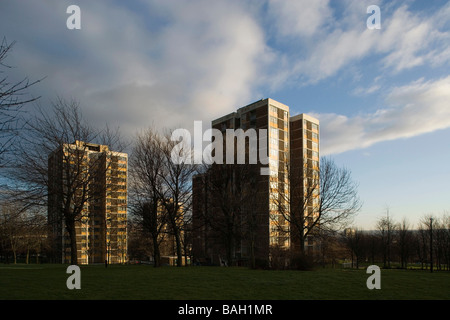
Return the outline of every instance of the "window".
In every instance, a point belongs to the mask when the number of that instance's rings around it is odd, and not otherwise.
[[[276,203],[270,203],[269,205],[269,209],[272,211],[277,211],[278,209],[278,207]]]
[[[269,165],[274,168],[277,168],[278,167],[278,163],[277,161],[273,159],[269,159]]]
[[[318,168],[319,166],[319,165],[318,161],[312,161],[312,167],[314,168]]]
[[[278,139],[278,130],[275,128],[270,128],[270,133],[272,137]]]
[[[278,147],[278,139],[272,137],[271,139],[270,137],[270,141],[271,145],[275,146],[273,147]]]
[[[277,124],[277,120],[276,117],[272,116],[270,116],[270,122],[274,124]]]
[[[256,124],[256,114],[254,110],[250,112],[250,125],[252,126]]]
[[[270,105],[270,111],[274,113],[277,113],[277,108],[274,106]]]
[[[273,148],[271,148],[270,151],[270,155],[274,156],[276,159],[278,155],[278,150],[277,150]]]

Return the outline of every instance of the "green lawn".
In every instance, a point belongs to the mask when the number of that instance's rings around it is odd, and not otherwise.
[[[193,299],[204,300],[236,300],[245,299],[258,300],[359,299],[422,299],[450,299],[450,272],[438,272],[403,270],[381,270],[381,290],[369,290],[366,286],[366,281],[370,274],[366,274],[365,270],[335,269],[319,269],[315,271],[287,271],[253,270],[242,268],[200,267],[187,267],[182,268],[170,267],[155,268],[145,265],[113,265],[106,268],[102,266],[81,266],[81,290],[69,290],[66,286],[66,280],[71,275],[66,273],[66,265],[0,265],[0,300],[19,299],[24,300],[57,299],[140,300],[144,299],[183,300]]]

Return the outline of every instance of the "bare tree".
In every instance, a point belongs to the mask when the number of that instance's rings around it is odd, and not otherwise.
[[[433,256],[435,248],[435,242],[433,238],[435,231],[435,227],[434,222],[436,221],[436,217],[432,214],[428,214],[423,216],[419,223],[419,230],[421,231],[422,239],[421,237],[422,243],[422,247],[425,254],[426,252],[426,259],[430,266],[430,271],[433,272],[433,264],[435,257]]]
[[[153,249],[154,266],[158,268],[161,264],[160,245],[164,238],[164,234],[167,223],[167,218],[166,211],[161,209],[161,190],[163,180],[161,176],[164,170],[163,163],[165,159],[162,152],[163,138],[151,128],[138,135],[130,159],[130,168],[133,212],[139,221],[146,233],[150,235],[152,241]]]
[[[421,237],[422,249],[426,260],[429,264],[431,273],[435,270],[441,270],[444,268],[449,269],[450,245],[450,218],[445,211],[440,217],[433,214],[428,214],[422,217],[419,224],[419,229],[421,232]]]
[[[391,268],[391,255],[392,245],[395,228],[395,224],[392,219],[390,215],[390,210],[388,206],[386,206],[386,217],[381,217],[377,223],[377,228],[379,232],[381,242],[381,246],[383,257],[383,263],[384,267]]]
[[[316,221],[320,223],[321,228],[341,228],[347,225],[358,212],[362,205],[358,195],[358,184],[352,180],[351,171],[346,168],[339,168],[330,158],[321,158],[319,178],[320,180],[320,205],[318,210],[319,216]]]
[[[48,249],[47,232],[48,229],[47,224],[47,219],[43,212],[31,212],[27,222],[27,239],[26,243],[27,247],[27,263],[29,263],[29,258],[30,251],[34,252],[36,259],[36,263],[39,263],[39,257],[42,252]]]
[[[22,196],[30,205],[49,206],[49,224],[64,226],[70,237],[71,259],[71,264],[78,264],[75,225],[87,216],[88,212],[86,208],[88,203],[99,202],[105,191],[104,186],[100,181],[105,178],[109,165],[105,155],[95,156],[90,156],[88,152],[91,147],[90,143],[97,142],[107,143],[112,148],[118,147],[114,143],[120,140],[115,133],[107,128],[103,130],[92,127],[83,117],[79,104],[75,99],[69,101],[59,98],[52,106],[51,111],[47,112],[39,106],[37,115],[26,123],[25,133],[21,138],[21,142],[14,174],[19,184],[20,189],[23,190]]]
[[[403,219],[399,225],[397,226],[398,240],[399,252],[400,258],[401,268],[406,268],[407,266],[408,260],[411,254],[411,250],[412,246],[411,247],[412,239],[412,233],[410,229],[409,224],[406,219]]]
[[[254,268],[255,266],[258,247],[257,233],[261,225],[261,208],[264,204],[258,187],[259,179],[258,171],[259,169],[256,165],[246,164],[213,164],[209,169],[207,174],[203,176],[203,184],[207,186],[208,192],[210,199],[210,208],[204,211],[204,220],[208,227],[216,233],[220,235],[221,247],[225,249],[225,260],[228,265],[233,265],[236,257],[236,248],[240,249],[242,244],[249,249],[249,257],[250,267]],[[209,201],[203,201],[204,204]]]
[[[435,266],[435,270],[440,270],[445,269],[449,270],[450,242],[450,217],[447,212],[443,212],[442,216],[433,216],[429,215],[421,221],[426,225],[424,220],[427,219],[428,220],[427,231],[430,243],[429,247],[430,255],[430,265],[431,263],[431,259],[434,259],[432,266]]]
[[[6,242],[3,249],[8,248],[13,254],[14,263],[17,263],[17,258],[18,254],[26,254],[26,263],[29,264],[29,256],[31,251],[36,253],[36,261],[38,262],[39,253],[44,249],[46,249],[45,241],[46,229],[46,218],[39,212],[35,212],[23,205],[24,203],[16,202],[14,196],[9,199],[1,196],[0,215],[0,239]]]
[[[434,225],[435,235],[434,239],[435,243],[435,248],[436,256],[435,254],[436,264],[436,270],[442,270],[443,266],[445,262],[444,252],[446,251],[446,232],[444,224],[444,220],[443,217],[437,219],[435,224]]]
[[[417,234],[415,243],[416,253],[421,263],[421,268],[423,269],[427,267],[428,258],[429,250],[429,234],[427,230],[427,228],[423,220],[419,222]]]
[[[8,162],[6,158],[7,151],[9,152],[18,133],[20,127],[19,120],[19,113],[22,106],[38,99],[40,97],[31,97],[26,95],[29,88],[42,80],[33,81],[31,82],[26,78],[12,84],[6,75],[0,79],[0,167],[6,166]],[[11,67],[4,62],[11,51],[15,43],[15,42],[8,43],[4,37],[0,45],[0,74],[4,74],[6,69],[11,69]]]
[[[181,239],[182,247],[184,255],[184,260],[187,266],[192,257],[192,253],[193,233],[193,229],[192,208],[192,204],[189,212],[186,212],[183,221],[183,231]]]
[[[344,234],[344,240],[347,247],[351,254],[352,266],[353,267],[359,268],[359,263],[362,261],[365,254],[365,235],[363,231],[359,229],[348,228]]]
[[[224,245],[226,254],[226,260],[229,265],[233,265],[235,245],[241,239],[241,214],[242,202],[240,190],[242,186],[238,183],[239,179],[237,179],[236,174],[235,165],[226,164],[222,165],[213,164],[209,179],[209,185],[212,198],[212,203],[217,209],[207,212],[207,223],[211,228],[219,233]]]
[[[160,176],[162,181],[162,188],[158,190],[160,200],[167,214],[167,221],[170,228],[175,239],[177,259],[177,266],[182,266],[183,256],[183,245],[182,240],[183,234],[186,224],[186,218],[190,211],[192,204],[192,178],[196,171],[197,165],[186,162],[173,162],[173,156],[174,152],[178,152],[178,157],[180,158],[191,150],[191,146],[184,144],[180,149],[180,143],[171,139],[172,133],[168,130],[165,135],[165,144],[163,144],[161,149],[163,158],[163,170]]]
[[[442,238],[441,236],[442,243],[441,241],[442,250],[443,262],[445,266],[446,264],[446,271],[450,270],[450,216],[448,212],[444,212],[442,217],[441,224]]]
[[[352,180],[351,171],[345,168],[340,168],[330,159],[325,157],[321,159],[320,167],[318,171],[311,168],[300,168],[288,167],[287,171],[290,179],[290,193],[278,192],[280,196],[277,201],[279,211],[290,224],[291,239],[298,244],[301,255],[305,254],[305,242],[307,238],[319,229],[333,231],[346,226],[360,209],[362,204],[358,196],[358,185]],[[289,202],[289,206],[284,205]]]
[[[267,266],[266,249],[262,240],[262,237],[266,237],[261,232],[266,224],[271,224],[267,220],[267,216],[264,214],[267,209],[267,202],[265,192],[261,190],[261,184],[266,185],[264,178],[260,174],[260,167],[255,165],[247,164],[241,166],[241,176],[240,178],[244,186],[241,196],[243,204],[242,208],[243,212],[243,231],[242,236],[249,249],[249,267],[252,268],[263,267]],[[287,239],[288,235],[280,231],[280,239]],[[284,263],[284,261],[280,261],[280,263]],[[286,225],[280,227],[287,227]],[[270,250],[270,243],[269,245],[269,252]]]
[[[13,261],[15,265],[17,262],[17,255],[19,248],[21,245],[21,240],[20,235],[24,233],[25,224],[24,219],[24,213],[23,209],[16,204],[11,203],[3,202],[0,211],[0,230],[1,234],[4,239],[5,243],[5,247],[10,249],[13,255]]]
[[[160,266],[160,246],[165,236],[172,236],[174,240],[178,266],[182,266],[183,254],[188,245],[183,241],[185,234],[188,230],[192,196],[192,178],[197,166],[186,162],[174,162],[172,158],[173,153],[179,152],[178,156],[184,155],[191,146],[183,145],[171,140],[171,132],[159,133],[152,129],[148,130],[137,136],[137,140],[133,150],[131,161],[132,167],[131,171],[133,186],[134,207],[135,213],[139,217],[145,229],[152,238],[155,266]]]
[[[327,264],[331,264],[334,269],[337,262],[339,251],[338,249],[341,242],[340,239],[339,233],[331,230],[320,230],[319,236],[320,246],[320,252],[321,258],[320,258],[323,268]]]

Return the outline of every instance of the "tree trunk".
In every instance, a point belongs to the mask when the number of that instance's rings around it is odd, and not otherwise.
[[[232,224],[228,224],[228,229],[226,237],[226,254],[227,266],[231,266],[232,265],[233,255],[233,248],[234,244],[233,233],[233,226]]]
[[[257,268],[256,267],[255,250],[255,240],[253,239],[254,237],[252,236],[250,248],[250,267],[253,269]]]
[[[153,245],[154,255],[153,253],[154,259],[154,267],[160,267],[161,265],[161,258],[160,251],[157,234],[152,234],[153,236]]]
[[[13,236],[11,236],[10,239],[11,249],[13,253],[14,259],[14,264],[17,264],[17,260],[16,247],[15,243],[13,241]]]
[[[298,226],[298,233],[299,239],[300,251],[299,253],[301,257],[305,256],[305,244],[304,229],[300,226]]]
[[[300,237],[300,252],[301,256],[305,256],[305,239],[303,235],[303,230],[301,231],[302,235]]]
[[[233,246],[233,242],[231,237],[230,236],[227,246],[227,266],[231,266],[232,265],[232,261],[233,257],[232,258]]]
[[[72,220],[74,219],[66,219],[66,224],[67,230],[69,234],[70,239],[71,255],[71,265],[78,265],[77,246],[76,240],[75,221]]]
[[[180,233],[178,228],[176,228],[175,235],[176,244],[177,258],[177,267],[181,267],[182,265],[182,259],[183,259],[181,243],[180,238]]]

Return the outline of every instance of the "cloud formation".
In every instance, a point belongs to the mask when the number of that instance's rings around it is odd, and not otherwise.
[[[404,86],[394,87],[385,98],[387,107],[380,109],[373,113],[350,117],[332,113],[314,115],[321,121],[321,155],[341,153],[350,150],[365,148],[378,142],[406,138],[450,127],[450,110],[449,106],[450,96],[450,76],[433,81],[425,81],[421,79]]]
[[[17,39],[18,44],[15,48],[15,61],[23,66],[23,62],[27,61],[25,69],[29,72],[47,77],[45,84],[48,91],[44,95],[51,99],[55,94],[74,97],[80,100],[90,118],[96,121],[120,121],[122,128],[128,133],[151,124],[170,127],[187,126],[195,120],[208,120],[231,111],[241,104],[252,100],[258,77],[263,78],[263,65],[270,55],[264,40],[264,34],[261,27],[238,1],[209,1],[200,0],[189,2],[171,2],[165,1],[135,2],[140,5],[139,12],[118,2],[100,1],[81,4],[82,29],[78,31],[70,31],[65,28],[65,2],[57,2],[49,11],[39,2],[29,1],[22,14],[23,7],[10,1],[6,4],[11,14],[1,22],[0,26],[9,26],[8,38]],[[26,18],[31,12],[37,12],[34,22]],[[20,24],[14,21],[19,15],[25,18]],[[159,23],[154,26],[152,21],[158,19]],[[38,20],[38,28],[33,28]]]
[[[82,30],[70,31],[66,29],[66,9],[70,1],[18,1],[2,0],[2,17],[0,27],[9,41],[18,40],[11,63],[32,78],[48,77],[37,89],[47,102],[57,95],[79,99],[88,117],[98,123],[107,121],[120,126],[126,136],[150,125],[190,128],[194,120],[210,121],[252,101],[266,97],[287,85],[310,86],[318,85],[350,68],[361,69],[369,57],[382,70],[374,82],[365,89],[360,84],[352,93],[362,96],[376,92],[384,94],[385,106],[380,106],[376,112],[359,115],[331,113],[318,114],[323,132],[323,152],[331,153],[366,147],[380,141],[407,137],[450,126],[449,115],[444,108],[448,93],[449,78],[431,79],[424,78],[413,82],[390,85],[385,74],[397,74],[425,65],[435,68],[448,67],[450,60],[450,31],[445,21],[450,14],[450,3],[426,14],[410,10],[407,6],[378,1],[382,9],[382,29],[375,31],[366,29],[366,3],[360,0],[330,1],[283,1],[279,0],[253,1],[222,0],[162,1],[90,1],[81,3]],[[419,126],[414,124],[425,119],[427,124]]]
[[[339,19],[330,14],[331,9],[329,6],[321,9],[327,13],[318,10],[311,16],[314,21],[314,42],[304,40],[300,37],[296,40],[301,41],[310,48],[304,56],[298,57],[294,55],[290,56],[291,64],[290,71],[284,73],[285,80],[292,78],[300,78],[306,84],[315,84],[336,74],[350,65],[362,63],[363,59],[371,56],[375,58],[375,62],[391,73],[396,73],[426,64],[441,65],[450,62],[450,56],[448,46],[450,39],[450,34],[449,30],[442,31],[445,27],[442,22],[443,14],[450,14],[450,3],[428,16],[412,11],[405,5],[392,9],[392,14],[387,10],[383,10],[381,30],[371,30],[366,27],[366,21],[361,13],[366,11],[365,3],[361,1],[350,1],[343,1],[347,3],[343,16]],[[291,13],[296,12],[297,6],[290,2],[283,2],[283,10]],[[295,33],[296,28],[292,28],[290,32]],[[384,4],[383,8],[388,8],[389,4]],[[325,17],[321,21],[318,17]]]

